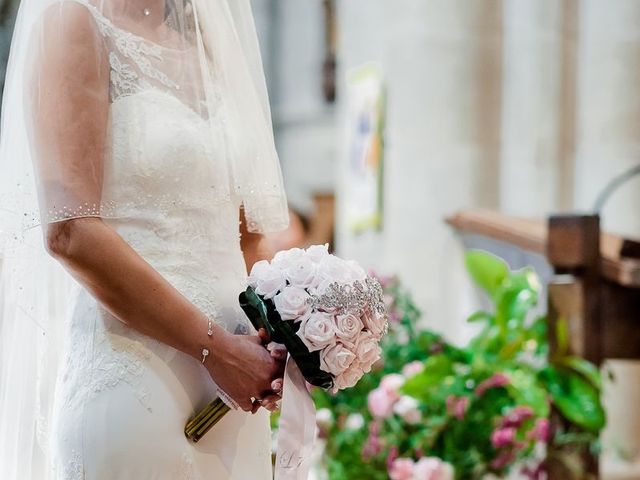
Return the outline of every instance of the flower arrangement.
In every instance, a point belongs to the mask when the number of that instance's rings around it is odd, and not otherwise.
[[[596,367],[583,359],[568,355],[563,334],[559,332],[559,353],[550,359],[545,318],[532,315],[539,295],[539,283],[532,269],[510,271],[503,261],[484,252],[472,251],[467,254],[466,263],[470,275],[492,300],[494,310],[474,313],[468,320],[478,324],[478,333],[462,348],[453,346],[436,333],[415,328],[421,314],[396,279],[382,279],[390,317],[390,333],[382,342],[383,356],[370,375],[354,388],[332,396],[319,390],[314,392],[318,413],[318,425],[326,444],[324,462],[331,480],[358,478],[405,480],[481,479],[486,475],[504,476],[517,468],[519,474],[534,479],[543,477],[549,468],[562,468],[566,478],[587,478],[576,459],[587,448],[597,448],[598,436],[606,421],[600,398],[600,375]]]

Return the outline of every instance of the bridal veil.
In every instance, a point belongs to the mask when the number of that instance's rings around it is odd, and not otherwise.
[[[22,0],[16,21],[3,98],[0,137],[0,479],[48,478],[48,441],[58,359],[64,346],[63,324],[68,306],[67,293],[71,280],[45,252],[42,237],[47,224],[83,216],[124,217],[135,205],[121,203],[117,190],[103,191],[103,179],[110,174],[110,104],[140,92],[139,86],[160,90],[211,125],[211,135],[225,142],[225,159],[214,159],[224,187],[211,190],[212,203],[231,196],[242,202],[249,232],[269,232],[284,228],[288,222],[287,206],[274,142],[265,82],[249,0]],[[181,200],[156,192],[144,201],[166,214]],[[133,125],[126,133],[130,142],[154,134],[142,125]],[[179,181],[184,172],[175,172],[169,162],[162,168]],[[217,119],[230,126],[221,132]],[[104,47],[109,37],[114,49]]]

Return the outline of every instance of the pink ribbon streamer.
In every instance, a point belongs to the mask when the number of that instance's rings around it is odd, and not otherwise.
[[[314,404],[306,386],[306,382],[295,361],[289,356],[285,367],[281,413],[279,421],[278,440],[275,471],[275,480],[307,480],[311,462],[313,446],[316,434],[316,413]]]

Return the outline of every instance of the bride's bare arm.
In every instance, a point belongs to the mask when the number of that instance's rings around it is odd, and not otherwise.
[[[271,381],[280,374],[281,366],[263,346],[259,336],[232,335],[216,325],[211,339],[207,335],[207,319],[195,306],[183,296],[129,246],[121,237],[99,218],[79,218],[49,225],[47,237],[48,249],[111,313],[133,328],[200,360],[203,346],[209,348],[211,355],[207,360],[207,366],[217,384],[239,402],[244,410],[252,409],[251,397],[262,398],[271,388]]]
[[[280,366],[264,348],[258,336],[235,336],[216,326],[212,338],[207,337],[207,318],[156,271],[108,225],[99,218],[83,217],[50,223],[46,227],[46,244],[50,253],[57,259],[115,316],[133,328],[200,360],[202,348],[206,346],[212,353],[205,363],[215,381],[246,410],[252,409],[250,397],[259,397],[270,390],[270,382],[279,372]],[[26,99],[31,107],[30,130],[41,200],[44,207],[100,204],[102,194],[103,164],[106,156],[109,115],[109,65],[102,38],[86,8],[75,2],[64,2],[46,12],[48,22],[36,40],[40,53],[32,65],[30,95]]]
[[[249,273],[254,263],[255,263],[261,260],[270,260],[276,252],[272,251],[268,243],[265,239],[263,235],[249,232],[247,228],[247,224],[243,208],[240,211],[240,221],[241,247],[244,255],[247,271]]]

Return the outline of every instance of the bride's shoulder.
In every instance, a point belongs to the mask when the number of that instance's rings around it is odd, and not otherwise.
[[[97,8],[87,1],[81,0],[56,0],[49,3],[45,8],[41,17],[44,33],[47,34],[52,41],[58,40],[64,43],[71,41],[78,45],[78,42],[88,41],[96,38],[100,35],[100,29],[101,15]]]

